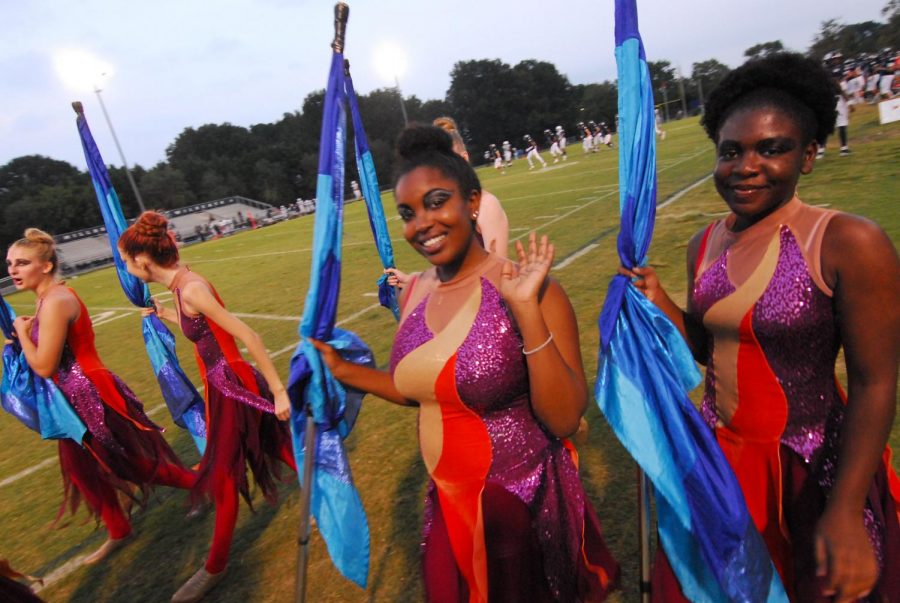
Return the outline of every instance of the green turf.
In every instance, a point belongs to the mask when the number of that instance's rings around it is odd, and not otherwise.
[[[361,590],[337,574],[318,535],[313,536],[308,600],[318,602],[359,601],[420,601],[419,530],[426,475],[416,446],[416,412],[367,397],[356,428],[347,441],[354,475],[367,511],[371,530],[371,566],[368,590]],[[490,168],[479,172],[485,187],[500,198],[510,218],[512,240],[535,228],[551,237],[560,260],[593,243],[597,246],[555,274],[570,295],[580,323],[582,350],[590,382],[595,371],[598,340],[596,321],[609,279],[616,269],[615,235],[618,227],[617,153],[608,149],[585,157],[579,145],[571,145],[568,162],[530,173],[522,159],[501,175]],[[161,488],[147,509],[134,513],[135,541],[98,568],[80,568],[40,594],[49,601],[163,601],[203,563],[211,535],[213,513],[187,520],[184,494]],[[51,463],[9,486],[0,487],[0,558],[9,558],[21,571],[42,576],[101,543],[106,533],[87,520],[83,510],[51,527],[62,496],[54,442],[45,442],[4,413],[0,413],[0,481],[49,458]],[[285,223],[184,249],[184,259],[214,283],[234,312],[300,317],[307,287],[313,219],[300,218]],[[875,109],[865,106],[854,112],[851,133],[852,157],[838,157],[834,148],[801,183],[801,198],[867,216],[881,223],[895,243],[900,237],[900,222],[896,201],[900,124],[878,125]],[[255,497],[256,514],[242,504],[228,576],[209,600],[231,602],[290,601],[293,592],[299,491],[292,481],[283,487],[283,501],[274,509]],[[590,406],[590,440],[580,447],[582,479],[603,523],[607,541],[623,567],[623,592],[613,600],[637,601],[637,550],[634,464],[615,439],[595,406]],[[103,270],[69,280],[96,317],[112,311],[96,328],[98,349],[106,364],[132,386],[150,410],[162,404],[141,340],[138,314],[129,308],[112,271]],[[367,340],[381,364],[386,362],[395,325],[388,311],[371,308],[379,267],[362,203],[347,206],[342,290],[339,320],[361,313],[344,325]],[[659,212],[651,258],[675,298],[684,301],[684,246],[691,235],[726,210],[708,179]],[[713,150],[695,119],[667,124],[668,138],[659,144],[659,202],[707,177],[713,165]],[[256,317],[245,320],[262,335],[270,351],[277,352],[295,344],[297,321]],[[198,460],[190,438],[161,410],[152,416],[168,429],[166,436],[188,465]],[[398,220],[389,221],[399,267],[414,271],[427,265],[403,241]],[[179,354],[190,377],[199,382],[189,343],[179,335]],[[19,294],[8,297],[19,313],[31,313],[33,297]],[[275,357],[277,368],[286,376],[290,351]],[[392,195],[383,197],[388,216],[394,216]],[[895,424],[890,441],[900,446],[900,428]]]

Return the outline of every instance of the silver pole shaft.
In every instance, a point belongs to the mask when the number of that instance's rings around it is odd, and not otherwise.
[[[396,88],[398,95],[400,103],[401,110],[404,122],[404,126],[408,125],[408,119],[406,109],[399,83],[399,78],[395,74],[395,80]]]
[[[668,104],[668,99],[667,87],[662,88],[664,100],[664,113],[666,122],[670,121],[669,109]]]
[[[311,529],[310,513],[313,471],[316,449],[316,426],[312,414],[308,411],[306,419],[304,446],[303,487],[301,491],[300,510],[300,527],[298,539],[299,548],[296,574],[295,603],[305,603],[309,554],[309,544]]]
[[[101,88],[94,87],[102,111],[111,133],[124,167],[129,182],[135,196],[141,212],[146,211],[141,195],[134,180],[129,166],[116,134],[112,123],[101,96]]]
[[[639,587],[642,603],[651,603],[651,590],[650,569],[651,565],[650,554],[651,513],[650,508],[650,489],[649,480],[639,467],[638,472],[639,539],[640,553],[640,583]]]

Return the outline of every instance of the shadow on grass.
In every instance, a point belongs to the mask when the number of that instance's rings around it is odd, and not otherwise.
[[[93,567],[86,567],[69,584],[71,592],[66,600],[75,603],[109,603],[126,601],[132,603],[168,601],[172,594],[205,563],[212,538],[216,508],[210,503],[205,505],[197,516],[189,518],[188,493],[160,486],[154,493],[146,509],[132,516],[134,540],[105,561]],[[229,556],[228,574],[216,588],[217,595],[209,600],[252,601],[258,588],[259,567],[266,558],[253,552],[255,544],[276,516],[282,504],[297,491],[296,474],[283,465],[279,467],[284,484],[279,487],[279,503],[273,506],[265,502],[257,488],[251,486],[252,512],[245,502],[240,503],[238,520]],[[189,448],[187,433],[179,433],[176,437],[178,451],[187,464],[196,459],[196,450]],[[89,540],[91,547],[99,546],[107,535],[102,528],[96,536]],[[73,551],[81,554],[94,550],[83,543]]]
[[[367,601],[375,602],[381,589],[387,586],[384,578],[396,579],[396,574],[387,568],[389,560],[393,566],[397,564],[396,556],[401,554],[403,559],[400,565],[407,568],[414,568],[414,576],[420,576],[421,561],[420,546],[422,495],[424,485],[428,478],[421,456],[416,455],[397,482],[390,519],[390,530],[383,554],[374,562],[369,584]],[[422,599],[421,580],[418,580],[419,588],[406,590],[406,597],[395,601],[418,601]]]
[[[211,541],[215,514],[214,507],[208,506],[200,516],[186,519],[185,495],[175,495],[163,504],[143,514],[133,522],[136,536],[135,541],[119,551],[110,561],[87,569],[67,600],[76,603],[96,603],[129,601],[134,603],[166,601],[205,562]],[[280,507],[267,504],[258,497],[254,501],[255,512],[251,512],[245,504],[241,505],[240,514],[243,520],[236,529],[231,549],[227,576],[216,588],[217,595],[209,600],[226,600],[235,601],[253,601],[259,585],[258,578],[265,557],[251,553],[255,543],[278,513]],[[290,493],[283,490],[282,499]]]
[[[619,596],[624,601],[639,601],[639,574],[640,570],[638,532],[637,483],[637,465],[620,444],[596,405],[591,405],[586,416],[589,423],[589,438],[587,444],[579,447],[580,459],[580,474],[588,498],[594,506],[601,523],[604,540],[621,567],[621,578]]]

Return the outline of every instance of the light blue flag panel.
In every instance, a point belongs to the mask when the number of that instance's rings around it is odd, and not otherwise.
[[[653,483],[657,504],[659,539],[687,597],[694,602],[734,602],[788,601],[765,545],[749,514],[741,489],[713,434],[685,394],[699,383],[700,376],[685,342],[675,326],[623,276],[617,275],[612,281],[599,320],[601,344],[595,394],[598,404],[617,436]],[[655,121],[652,86],[638,27],[636,0],[616,0],[616,56],[618,68],[620,157],[619,170],[621,229],[617,242],[621,265],[631,267],[646,265],[656,210]]]
[[[188,430],[201,454],[205,451],[206,440],[205,402],[181,369],[175,350],[175,337],[156,315],[151,315],[142,319],[142,328],[144,343],[165,402],[176,424]],[[93,138],[80,103],[73,103],[78,116],[76,122],[82,146],[112,250],[117,275],[122,288],[131,303],[142,308],[151,306],[149,288],[144,282],[128,273],[118,250],[117,242],[127,225],[119,199],[110,179],[106,166]]]
[[[12,342],[5,345],[2,353],[3,375],[0,384],[0,403],[3,409],[29,428],[39,433],[43,439],[59,439],[68,438],[81,445],[86,428],[63,393],[57,387],[52,380],[43,378],[32,371],[19,344],[14,338],[13,322],[17,316],[0,294],[0,324],[4,337]]]
[[[395,266],[393,251],[389,234],[373,159],[362,122],[347,63],[345,60],[346,74],[346,94],[349,104],[353,126],[356,158],[362,192],[367,206],[370,226],[375,240],[376,246],[383,268],[390,268]],[[386,275],[382,274],[377,283],[380,304],[390,310],[399,321],[399,306],[395,288],[388,284]]]

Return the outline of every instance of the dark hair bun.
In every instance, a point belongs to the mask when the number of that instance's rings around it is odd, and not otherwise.
[[[145,237],[154,238],[160,238],[167,236],[168,228],[168,221],[166,217],[159,213],[152,211],[146,211],[139,216],[134,226],[137,233]]]
[[[402,159],[407,160],[426,153],[453,154],[453,142],[451,136],[441,128],[429,125],[413,124],[404,129],[399,136],[396,145],[397,153]]]

